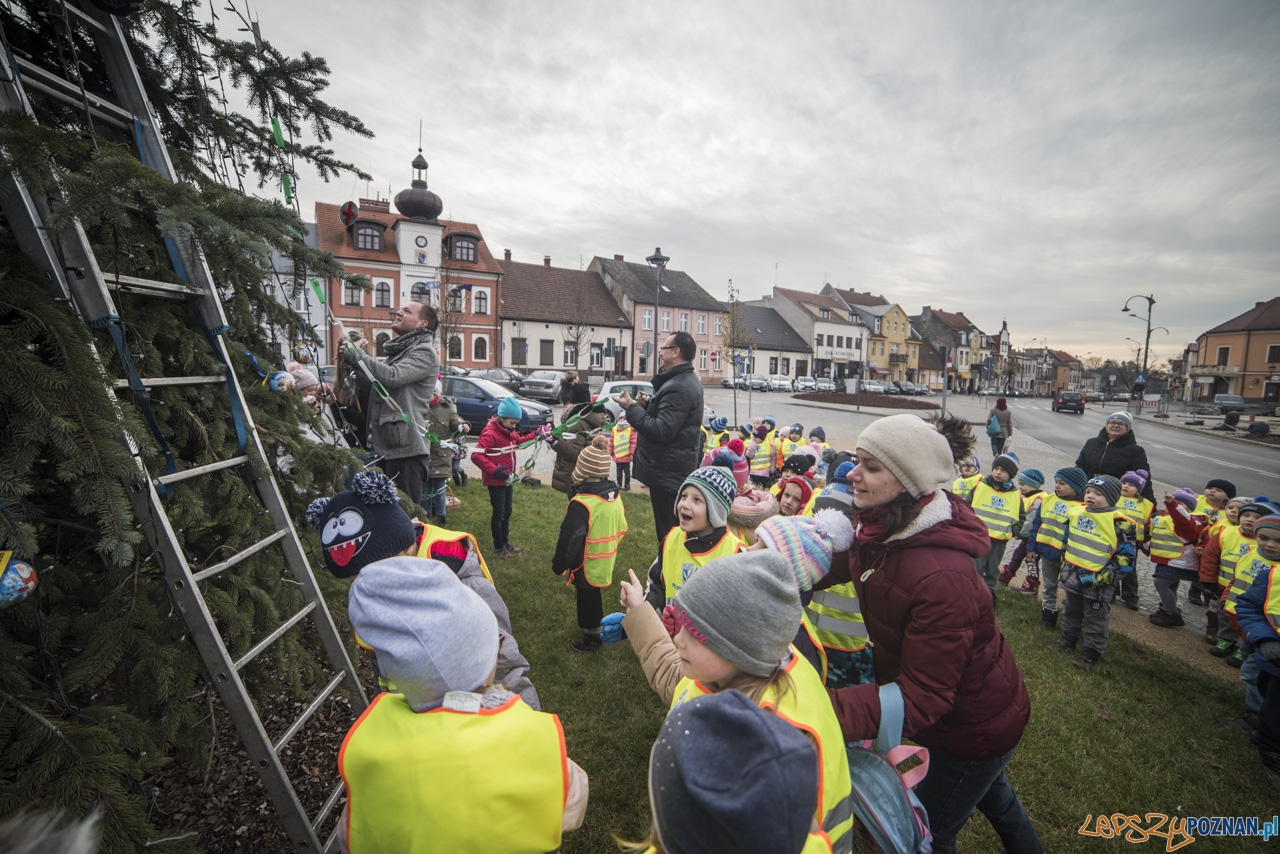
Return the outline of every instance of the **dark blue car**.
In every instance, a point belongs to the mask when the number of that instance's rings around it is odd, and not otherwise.
[[[515,397],[511,391],[489,380],[468,376],[449,376],[444,379],[444,396],[454,398],[460,418],[472,424],[471,436],[478,436],[479,432],[495,413],[501,401],[507,397]],[[551,408],[538,402],[516,397],[522,411],[518,430],[523,433],[545,424],[553,424],[553,413]]]

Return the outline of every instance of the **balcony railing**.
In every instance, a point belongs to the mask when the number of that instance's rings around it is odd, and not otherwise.
[[[889,354],[889,364],[904,364],[908,362],[908,356],[904,354]]]

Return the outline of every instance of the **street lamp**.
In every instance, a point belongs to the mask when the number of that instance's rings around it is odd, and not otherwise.
[[[1122,312],[1130,312],[1129,303],[1134,299],[1142,299],[1147,301],[1148,305],[1148,314],[1143,319],[1146,323],[1146,328],[1145,343],[1143,347],[1143,354],[1142,375],[1145,379],[1148,367],[1149,345],[1152,330],[1151,321],[1151,315],[1153,311],[1153,307],[1156,302],[1153,295],[1134,295],[1127,299],[1122,309]],[[1140,317],[1135,314],[1130,316],[1136,317]]]
[[[647,263],[655,269],[655,300],[653,336],[652,374],[657,375],[658,354],[660,292],[661,288],[660,281],[662,270],[669,261],[669,257],[662,255],[660,248],[656,246],[654,254],[645,259]]]
[[[618,328],[618,345],[620,348],[622,342],[623,332],[628,319],[625,315],[620,315],[617,320]],[[617,368],[619,361],[617,354],[615,352],[614,359],[614,379],[617,379]],[[634,344],[634,331],[633,333],[633,346]]]

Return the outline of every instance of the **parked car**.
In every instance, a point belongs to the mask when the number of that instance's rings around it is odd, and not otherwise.
[[[816,390],[822,392],[833,392],[837,390],[836,384],[829,378],[824,377],[815,379],[816,385]]]
[[[778,391],[790,393],[793,389],[791,378],[782,375],[772,375],[769,379],[768,391]]]
[[[1084,399],[1087,402],[1104,402],[1104,396],[1101,392],[1089,390],[1083,393]]]
[[[740,389],[748,389],[758,391],[768,391],[768,381],[764,375],[756,374],[746,374],[740,376],[738,380]]]
[[[463,376],[468,374],[468,370],[456,366],[452,364],[447,364],[442,372],[446,376]]]
[[[908,381],[895,381],[891,384],[897,388],[901,394],[914,396],[918,393],[915,384]]]
[[[553,403],[558,403],[564,372],[556,370],[539,370],[531,373],[521,382],[516,391],[519,396]]]
[[[1121,392],[1113,394],[1110,399],[1116,401],[1121,401],[1125,402],[1130,401],[1132,396],[1131,393],[1125,392]]]
[[[1056,396],[1051,405],[1051,410],[1056,412],[1067,411],[1073,411],[1079,414],[1083,414],[1085,410],[1085,403],[1083,395],[1078,392],[1061,392]]]
[[[593,396],[593,400],[606,400],[605,409],[607,421],[614,422],[620,415],[623,409],[611,398],[625,391],[630,393],[633,399],[642,394],[650,396],[655,392],[652,384],[646,381],[632,380],[621,380],[603,383],[599,392]]]
[[[459,416],[471,424],[473,435],[478,435],[480,430],[496,412],[499,405],[504,398],[516,396],[508,389],[487,379],[469,376],[447,376],[444,381],[444,395],[455,399]],[[543,403],[516,397],[523,413],[518,427],[521,432],[526,432],[540,426],[553,423],[552,409]]]
[[[735,387],[734,378],[730,377],[724,377],[720,382],[721,388],[731,389]]]
[[[814,378],[810,377],[797,377],[793,384],[793,390],[796,392],[810,392],[817,389],[817,384]]]
[[[1213,400],[1213,404],[1221,415],[1231,412],[1241,412],[1245,410],[1246,406],[1244,399],[1241,395],[1225,394],[1215,394]]]
[[[466,375],[488,380],[504,387],[513,393],[517,393],[520,386],[525,376],[514,369],[502,367],[484,369],[473,369]]]
[[[321,382],[332,385],[336,382],[337,366],[333,365],[325,365],[320,367],[319,377]]]
[[[885,394],[889,393],[887,384],[881,381],[875,380],[865,380],[861,382],[861,392],[867,394]]]

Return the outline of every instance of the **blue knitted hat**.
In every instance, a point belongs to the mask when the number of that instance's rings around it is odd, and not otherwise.
[[[1054,478],[1062,480],[1072,487],[1078,499],[1082,496],[1088,477],[1084,470],[1075,466],[1060,469],[1054,473]]]
[[[710,422],[710,429],[716,432],[721,432],[725,430],[728,423],[726,417],[717,417]]]
[[[521,419],[523,415],[522,409],[514,396],[509,396],[502,399],[496,414],[498,418],[506,418]]]
[[[1021,470],[1017,475],[1016,479],[1033,487],[1038,488],[1042,487],[1044,483],[1044,475],[1040,470],[1033,468]]]

